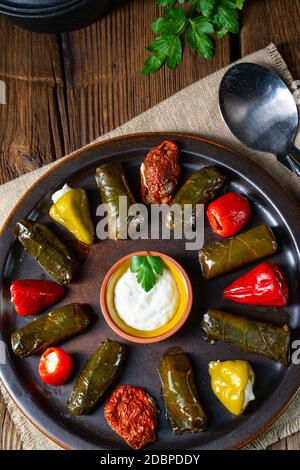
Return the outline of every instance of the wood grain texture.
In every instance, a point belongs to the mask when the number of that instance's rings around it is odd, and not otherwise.
[[[275,43],[286,62],[291,72],[295,79],[300,79],[300,36],[299,32],[300,10],[300,2],[293,0],[250,0],[245,3],[245,7],[243,11],[243,25],[240,37],[240,51],[242,56],[246,55],[267,46],[271,42]]]
[[[184,50],[184,63],[173,72],[164,68],[153,76],[141,78],[138,72],[147,55],[145,48],[153,39],[149,24],[159,11],[153,0],[132,0],[122,1],[115,0],[116,6],[110,13],[92,25],[79,31],[57,35],[39,35],[21,30],[13,26],[4,18],[0,18],[0,80],[5,80],[7,92],[7,105],[0,105],[0,184],[26,172],[52,161],[81,146],[137,115],[188,85],[238,58],[265,46],[272,41],[278,46],[295,78],[300,78],[300,38],[299,33],[300,3],[293,0],[248,0],[242,18],[243,25],[240,37],[228,38],[218,42],[215,56],[212,61],[205,61],[188,49]],[[21,449],[21,442],[0,397],[0,449]],[[275,449],[300,449],[300,433],[271,447]]]
[[[0,23],[0,42],[1,46],[0,65],[0,79],[6,83],[7,105],[0,105],[0,147],[1,151],[0,164],[1,181],[3,182],[56,159],[58,155],[62,155],[68,146],[64,132],[69,130],[64,119],[66,115],[63,94],[63,83],[59,47],[55,36],[41,36],[23,31],[13,26],[2,17]]]
[[[218,43],[215,57],[211,62],[206,61],[187,49],[184,58],[184,63],[174,72],[164,69],[150,77],[140,77],[139,71],[147,55],[145,48],[153,39],[149,25],[159,11],[153,0],[131,0],[120,3],[118,7],[94,24],[82,30],[57,36],[39,35],[23,31],[13,26],[3,17],[0,21],[0,40],[2,51],[0,62],[0,78],[7,83],[8,105],[0,107],[0,127],[2,131],[0,138],[0,182],[5,182],[25,172],[61,157],[132,118],[193,82],[230,62],[230,39],[225,39]]]
[[[71,139],[73,148],[77,148],[104,133],[118,126],[202,77],[226,64],[230,61],[229,39],[219,42],[216,57],[210,62],[201,59],[190,51],[186,50],[183,65],[173,72],[163,69],[150,77],[140,77],[139,71],[147,55],[145,48],[153,39],[149,25],[159,11],[153,0],[132,0],[121,4],[118,8],[101,20],[82,30],[62,35],[62,51],[66,83],[67,103]]]

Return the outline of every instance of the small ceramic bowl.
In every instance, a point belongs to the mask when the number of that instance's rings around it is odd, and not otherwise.
[[[146,344],[159,342],[173,335],[183,326],[189,315],[192,307],[193,295],[191,284],[189,279],[185,271],[180,264],[170,257],[162,253],[144,251],[131,253],[121,258],[110,268],[105,277],[101,286],[100,293],[100,303],[103,315],[106,321],[113,330],[121,337],[132,342]],[[179,292],[179,304],[176,312],[172,319],[165,325],[157,329],[149,331],[135,329],[127,325],[118,315],[114,305],[114,287],[119,278],[126,272],[129,267],[131,257],[135,255],[145,255],[160,256],[172,274],[177,284]]]

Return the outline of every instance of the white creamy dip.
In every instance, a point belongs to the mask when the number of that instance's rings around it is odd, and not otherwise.
[[[164,325],[170,321],[176,313],[179,303],[179,293],[176,281],[169,270],[165,268],[162,275],[158,279],[153,288],[147,293],[136,280],[136,274],[131,272],[129,269],[122,275],[116,283],[114,290],[114,302],[115,308],[119,316],[128,326],[142,330],[154,330]]]
[[[55,192],[52,196],[52,200],[54,204],[66,193],[72,189],[72,188],[69,187],[68,184],[64,184],[63,188]]]
[[[249,402],[254,400],[255,398],[255,396],[253,392],[253,385],[251,380],[249,378],[248,381],[244,391],[244,395],[243,410],[245,410],[249,403]]]

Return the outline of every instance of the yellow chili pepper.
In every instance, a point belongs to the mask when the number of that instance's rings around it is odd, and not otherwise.
[[[249,402],[254,399],[252,388],[254,382],[255,376],[252,368],[247,361],[238,360],[226,361],[222,362],[218,361],[209,362],[209,371],[211,378],[211,385],[214,393],[224,406],[233,414],[237,416],[243,413]]]
[[[66,192],[51,206],[49,214],[50,214],[51,218],[62,225],[74,235],[76,239],[88,245],[93,244],[94,228],[90,212],[88,198],[85,190],[81,188],[71,188]]]

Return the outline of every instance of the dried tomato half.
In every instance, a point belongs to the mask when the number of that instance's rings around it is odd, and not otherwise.
[[[119,434],[130,447],[137,450],[143,448],[146,444],[156,440],[157,412],[153,399],[147,394],[143,388],[135,386],[122,385],[115,388],[105,404],[104,411],[104,415],[111,428]]]
[[[179,153],[179,149],[175,142],[169,141],[164,141],[159,145],[151,149],[146,157],[144,162],[141,166],[140,172],[141,176],[141,194],[143,201],[147,204],[157,203],[158,204],[167,204],[171,202],[180,174],[180,167],[178,163]]]

